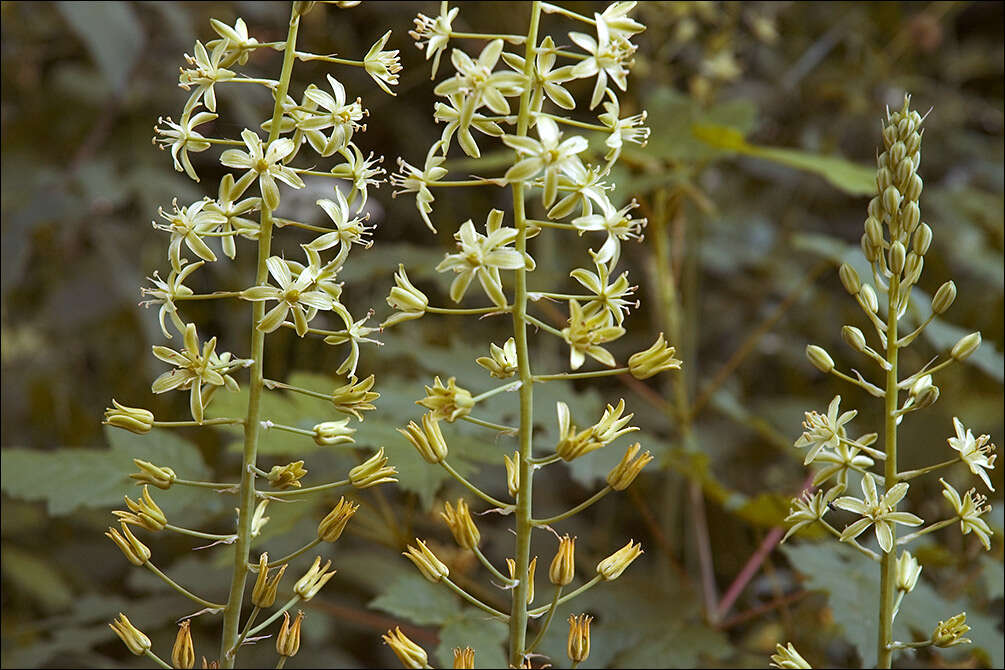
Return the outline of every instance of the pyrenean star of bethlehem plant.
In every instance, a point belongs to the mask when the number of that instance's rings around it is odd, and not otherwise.
[[[180,87],[191,92],[177,123],[169,119],[159,121],[155,142],[171,150],[176,169],[199,181],[189,154],[221,147],[220,163],[233,171],[221,179],[217,196],[159,213],[164,221],[153,225],[170,236],[168,279],[154,273],[153,286],[142,289],[150,305],[158,305],[161,329],[172,340],[171,327],[181,334],[181,347],[155,346],[152,353],[172,368],[153,381],[152,392],[188,391],[192,420],[160,421],[149,411],[116,403],[105,413],[105,423],[142,434],[159,427],[243,425],[244,437],[240,482],[226,483],[185,480],[167,465],[135,460],[140,471],[130,476],[144,487],[137,502],[126,497],[127,511],[115,511],[121,526],[106,533],[134,565],[145,567],[202,608],[196,614],[224,615],[218,658],[211,667],[233,667],[242,645],[283,618],[275,639],[280,668],[299,649],[302,612],[291,622],[288,610],[301,601],[309,601],[336,572],[318,556],[310,570],[294,584],[292,598],[256,626],[258,615],[273,607],[288,561],[324,542],[336,542],[358,506],[343,498],[318,525],[317,536],[299,550],[272,562],[265,551],[252,561],[252,545],[268,519],[265,514],[268,503],[350,486],[360,489],[395,480],[382,450],[351,471],[344,480],[300,488],[307,471],[302,460],[261,470],[256,455],[262,431],[281,430],[304,435],[322,446],[353,443],[350,418],[318,424],[311,431],[279,424],[262,415],[262,394],[279,388],[329,400],[336,410],[362,422],[364,412],[374,409],[373,375],[360,381],[356,376],[360,342],[372,342],[365,318],[356,320],[340,301],[342,286],[337,277],[354,244],[369,247],[367,217],[360,216],[370,186],[379,186],[383,172],[353,141],[365,112],[360,99],[350,100],[342,83],[329,74],[325,85],[307,85],[298,103],[292,96],[292,72],[295,61],[321,61],[362,68],[389,94],[400,68],[396,51],[384,51],[388,31],[359,62],[296,50],[299,21],[317,3],[293,2],[287,39],[265,44],[250,36],[242,18],[232,26],[212,20],[218,39],[196,45],[179,77]],[[151,550],[133,533],[132,526],[153,532],[168,530],[236,548],[231,585],[225,602],[214,602],[191,593],[154,566]],[[349,355],[337,370],[345,382],[331,393],[299,388],[263,377],[266,336],[281,328],[292,328],[300,337],[319,336],[332,345],[349,345]],[[149,485],[166,490],[181,484],[237,497],[237,517],[233,533],[215,535],[170,524],[150,494]],[[244,358],[217,351],[216,337],[201,341],[194,323],[186,321],[179,307],[189,300],[248,300],[251,308],[249,353]],[[271,91],[276,104],[259,129],[245,128],[238,139],[212,138],[198,128],[217,119],[217,89],[235,85],[264,86]],[[249,287],[197,295],[184,282],[207,263],[236,258],[239,238],[257,242],[257,274]],[[304,174],[349,182],[348,198],[336,188],[332,197],[316,201],[327,219],[321,226],[280,217],[281,193],[278,181],[294,189],[304,188]],[[122,614],[112,627],[132,653],[149,657],[162,667],[193,668],[196,659],[188,618],[181,623],[169,664],[153,652],[150,640]],[[250,368],[248,408],[243,418],[206,418],[206,412],[217,390],[237,391],[236,372]],[[238,70],[257,49],[277,50],[284,55],[278,80],[244,76]],[[274,230],[288,226],[306,235],[302,260],[288,260],[270,253]],[[328,170],[294,166],[299,152],[308,148],[318,155],[305,161],[313,167],[319,157],[338,161]],[[340,329],[328,330],[310,325],[323,313],[334,314]],[[249,612],[243,607],[250,574],[256,573]],[[343,9],[359,3],[338,2]],[[279,491],[259,490],[261,484]]]
[[[609,175],[625,142],[645,143],[645,113],[622,118],[618,96],[625,88],[636,47],[629,41],[645,27],[628,16],[635,2],[618,2],[590,17],[542,1],[523,5],[531,14],[525,35],[456,33],[451,27],[460,9],[444,2],[436,19],[419,14],[412,36],[433,62],[433,77],[451,39],[474,39],[486,42],[475,58],[456,48],[449,53],[453,74],[436,85],[435,119],[445,125],[441,136],[430,148],[421,169],[399,159],[402,171],[391,178],[400,193],[414,193],[420,218],[433,231],[434,189],[468,187],[508,188],[513,200],[510,214],[496,208],[456,225],[456,251],[447,254],[436,270],[455,273],[449,296],[459,304],[466,296],[479,297],[480,306],[453,308],[433,307],[400,266],[387,301],[397,311],[381,325],[395,325],[427,314],[510,315],[514,335],[501,344],[489,343],[487,355],[476,360],[492,378],[513,380],[474,396],[450,376],[445,383],[438,377],[419,403],[429,412],[400,431],[426,461],[443,468],[496,513],[513,516],[515,542],[506,575],[479,550],[480,534],[465,499],[445,506],[443,517],[460,547],[472,551],[497,586],[512,592],[509,612],[498,611],[451,581],[448,569],[420,539],[404,553],[428,580],[444,585],[469,603],[509,626],[508,659],[512,667],[528,667],[557,607],[603,581],[615,580],[643,551],[633,540],[597,565],[595,575],[564,596],[563,592],[575,579],[575,539],[552,528],[613,492],[626,489],[652,457],[635,443],[607,477],[608,485],[574,508],[551,517],[535,516],[532,503],[535,474],[546,466],[583,457],[634,430],[623,400],[608,406],[602,417],[587,428],[576,427],[567,404],[558,402],[557,416],[560,438],[551,453],[538,455],[533,443],[534,386],[554,380],[586,379],[627,373],[641,380],[682,365],[661,335],[650,349],[634,355],[621,367],[605,346],[624,335],[623,320],[633,302],[626,272],[616,273],[622,243],[639,238],[646,220],[632,217],[634,202],[622,207],[609,200]],[[492,433],[518,434],[520,449],[504,458],[506,488],[514,503],[494,497],[464,478],[449,463],[449,438],[441,424],[468,420]],[[575,293],[554,292],[530,282],[535,265],[527,242],[541,233],[588,235],[597,242],[588,266],[570,272],[579,287]],[[494,139],[514,152],[508,169],[500,177],[451,180],[443,164],[454,143],[470,158],[478,159],[485,141]],[[594,371],[541,373],[532,370],[529,328],[563,341],[569,348],[570,368],[578,371],[590,359],[605,367]],[[532,608],[536,557],[529,556],[533,530],[546,528],[559,537],[558,549],[547,573],[554,588],[548,605]],[[504,392],[519,393],[519,426],[502,426],[477,417],[477,407]],[[396,629],[383,637],[407,668],[429,667],[426,652]],[[588,657],[590,616],[571,617],[568,653],[574,665]],[[540,30],[542,14],[557,14],[581,24],[586,32],[568,32],[568,47]],[[554,327],[531,313],[539,299],[566,303],[569,316],[564,328]],[[588,143],[581,130],[605,137],[607,150],[601,163],[586,162]],[[588,100],[578,102],[566,86],[579,79],[593,83]],[[455,649],[457,667],[473,667],[473,649]],[[598,115],[591,122],[566,115],[578,109]],[[542,218],[531,218],[527,208],[537,208],[540,201]],[[519,45],[519,54],[505,50],[505,44]]]
[[[903,418],[934,403],[940,395],[932,375],[974,353],[982,342],[979,332],[960,338],[943,362],[931,362],[902,379],[898,365],[899,351],[910,346],[932,320],[950,307],[958,293],[952,280],[940,286],[931,302],[931,315],[908,334],[900,334],[901,319],[910,306],[911,291],[922,275],[924,258],[933,238],[932,228],[921,220],[919,201],[924,183],[917,173],[921,156],[923,116],[910,109],[910,96],[906,96],[901,110],[888,114],[882,132],[884,151],[877,157],[877,195],[870,201],[860,246],[872,270],[872,284],[862,281],[850,264],[841,265],[840,278],[847,292],[855,297],[871,325],[880,346],[872,349],[861,329],[845,324],[841,338],[855,351],[866,356],[886,376],[881,385],[870,383],[857,371],[853,377],[838,370],[831,356],[819,346],[807,346],[807,355],[814,366],[860,388],[884,402],[883,449],[872,447],[880,435],[872,433],[852,438],[846,425],[857,415],[857,409],[841,412],[839,395],[831,401],[826,413],[806,412],[803,433],[793,446],[806,450],[804,465],[818,465],[812,484],[819,489],[794,499],[787,521],[794,522],[785,538],[807,525],[817,524],[881,566],[877,641],[878,667],[891,668],[893,652],[899,649],[952,646],[970,641],[962,636],[969,630],[964,612],[938,623],[928,639],[914,643],[892,640],[893,623],[905,596],[914,589],[922,568],[906,547],[914,539],[958,522],[963,534],[974,533],[987,550],[992,532],[982,515],[990,510],[985,497],[973,488],[961,495],[951,484],[940,478],[952,515],[927,525],[925,520],[909,512],[897,510],[907,493],[912,479],[962,462],[992,491],[986,470],[993,469],[996,456],[988,434],[976,438],[954,417],[955,435],[947,440],[954,457],[927,467],[899,472],[897,430]],[[778,645],[772,667],[810,668],[793,647]],[[840,531],[823,518],[835,508],[851,512],[858,518]],[[860,474],[862,497],[845,495],[850,470]],[[879,551],[864,546],[857,538],[872,528]],[[922,528],[897,538],[897,525]],[[871,472],[878,462],[882,464],[882,479]],[[876,292],[885,296],[882,306]]]

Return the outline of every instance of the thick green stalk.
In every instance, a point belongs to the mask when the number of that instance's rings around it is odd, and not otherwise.
[[[897,412],[899,404],[898,371],[898,315],[899,305],[897,301],[900,279],[898,274],[891,278],[888,295],[887,340],[886,358],[891,367],[886,373],[884,422],[885,452],[885,487],[887,491],[898,483],[897,462]],[[890,524],[894,541],[890,551],[882,554],[881,565],[880,610],[878,637],[878,668],[890,668],[892,661],[892,630],[895,607],[896,577],[896,524]]]
[[[251,357],[253,361],[249,383],[249,401],[245,424],[237,536],[231,586],[224,615],[224,625],[221,643],[220,661],[223,668],[233,668],[237,655],[229,656],[227,652],[234,648],[240,633],[240,618],[246,584],[251,544],[251,521],[256,503],[255,478],[253,470],[257,460],[257,452],[260,429],[260,402],[264,387],[264,362],[265,334],[255,327],[265,315],[265,302],[257,301],[252,303],[251,338]],[[295,55],[295,48],[299,18],[294,4],[285,47],[282,70],[273,113],[269,143],[278,140],[283,101],[288,92]],[[272,211],[263,203],[261,214],[256,277],[256,285],[264,285],[268,279],[267,261],[271,252],[273,221]]]
[[[529,459],[533,458],[532,443],[533,421],[533,377],[530,364],[527,337],[527,269],[521,268],[515,271],[515,291],[512,315],[521,385],[520,389],[519,470],[519,489],[517,493],[515,519],[516,526],[515,575],[519,580],[512,592],[512,605],[510,614],[509,665],[519,667],[522,663],[525,650],[527,622],[527,578],[530,556],[530,544],[533,527],[532,511],[533,469]],[[525,208],[523,182],[512,184],[514,224],[518,232],[514,247],[523,255],[527,251],[527,222]],[[541,8],[539,1],[532,4],[525,53],[525,75],[532,81]],[[517,135],[526,136],[529,127],[530,117],[531,89],[529,85],[521,96],[517,125]]]

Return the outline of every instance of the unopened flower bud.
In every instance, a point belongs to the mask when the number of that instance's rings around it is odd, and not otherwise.
[[[921,275],[924,265],[924,256],[917,255],[913,250],[907,253],[904,275],[904,284],[915,284]]]
[[[856,327],[845,325],[841,331],[842,338],[846,344],[856,351],[863,352],[867,349],[867,345],[865,337],[862,331]]]
[[[342,496],[339,501],[328,515],[319,523],[317,531],[318,538],[326,542],[334,542],[338,540],[349,521],[359,508],[359,505],[347,500]]]
[[[164,490],[169,489],[176,478],[175,472],[170,468],[157,466],[151,463],[137,459],[133,459],[134,464],[140,469],[140,472],[128,475],[139,484],[150,484]]]
[[[295,488],[300,488],[301,484],[300,479],[305,476],[308,472],[303,466],[305,461],[301,460],[281,466],[278,465],[273,467],[268,474],[267,479],[274,488],[282,489]]]
[[[959,644],[966,644],[972,641],[962,636],[968,632],[970,628],[966,623],[966,613],[962,612],[945,621],[939,621],[933,632],[931,639],[934,646],[942,648],[955,646]]]
[[[349,418],[338,421],[329,421],[317,424],[313,428],[313,439],[318,446],[332,446],[345,443],[353,443],[354,439],[350,436],[357,431],[348,427]]]
[[[654,459],[648,450],[636,457],[641,448],[640,443],[629,446],[620,462],[610,471],[607,477],[608,484],[613,490],[622,491],[629,487],[644,467]]]
[[[296,655],[299,649],[300,643],[301,625],[304,617],[304,613],[301,609],[291,625],[290,620],[289,612],[283,611],[284,620],[279,633],[276,638],[276,651],[279,656],[288,658]]]
[[[137,434],[146,434],[152,429],[154,422],[154,415],[146,409],[125,406],[113,399],[114,408],[105,409],[104,424],[125,429]]]
[[[891,125],[884,126],[882,134],[885,147],[889,150],[897,140],[897,131],[895,126]]]
[[[861,290],[858,295],[860,305],[868,312],[874,314],[878,312],[879,306],[877,295],[871,285],[867,284],[863,284]]]
[[[519,469],[520,459],[520,455],[519,451],[515,451],[511,460],[508,455],[504,455],[504,460],[507,478],[507,485],[510,496],[515,498],[520,489],[520,474]]]
[[[806,354],[811,363],[820,371],[826,373],[830,372],[834,367],[834,361],[826,350],[816,345],[808,345],[806,348]]]
[[[194,668],[196,659],[193,642],[190,630],[190,621],[186,619],[180,623],[172,651],[171,658],[173,667],[175,668],[188,670]]]
[[[896,141],[888,150],[888,159],[890,164],[895,165],[901,162],[907,153],[907,149],[904,143],[900,141]]]
[[[152,555],[150,549],[136,538],[129,529],[128,525],[124,522],[120,523],[122,533],[115,529],[110,527],[105,536],[110,538],[120,549],[129,561],[136,566],[142,566],[149,560]]]
[[[891,217],[895,215],[904,197],[897,188],[891,185],[886,188],[882,193],[882,203],[885,213]]]
[[[472,550],[477,547],[480,541],[480,533],[471,516],[467,503],[462,499],[458,499],[456,509],[447,501],[444,505],[444,510],[441,515],[451,531],[458,545],[466,549]]]
[[[904,196],[911,201],[918,201],[923,190],[923,179],[916,173],[911,176],[909,185],[904,192]]]
[[[916,559],[908,551],[904,551],[896,561],[896,588],[900,591],[907,593],[911,592],[917,584],[922,568]]]
[[[429,463],[434,464],[442,462],[448,455],[448,448],[437,421],[433,413],[426,413],[421,420],[422,426],[417,425],[414,421],[410,421],[406,429],[397,429],[416,449],[422,458]]]
[[[138,656],[146,654],[144,653],[152,648],[151,642],[149,638],[133,625],[123,613],[119,613],[119,617],[109,625],[127,647],[131,653]]]
[[[912,201],[906,205],[901,214],[902,225],[904,230],[909,234],[914,233],[915,237],[913,243],[915,251],[921,255],[927,252],[933,237],[931,228],[924,223],[923,230],[918,229],[920,218],[920,209],[917,202]]]
[[[881,223],[875,216],[869,216],[866,220],[864,225],[865,231],[870,243],[875,247],[882,247],[885,241],[883,235]]]
[[[404,667],[411,670],[420,670],[428,666],[428,657],[426,651],[402,633],[399,626],[392,631],[390,630],[381,638],[390,647]]]
[[[879,193],[881,192],[893,183],[893,177],[888,168],[883,167],[877,170],[876,180]]]
[[[404,266],[399,264],[398,272],[394,274],[395,284],[386,300],[389,306],[399,311],[380,324],[382,328],[392,326],[402,322],[419,318],[423,316],[428,306],[428,297],[415,287],[408,278]]]
[[[141,526],[152,531],[158,531],[163,529],[167,522],[166,516],[150,495],[148,486],[144,485],[143,494],[138,501],[131,500],[128,496],[124,496],[125,502],[130,511],[126,512],[117,510],[112,513],[119,518],[121,522]]]
[[[899,189],[905,187],[914,171],[914,166],[910,158],[906,155],[896,163],[895,174],[896,183]]]
[[[662,331],[653,345],[646,350],[633,354],[629,359],[628,365],[631,373],[636,379],[646,379],[667,370],[676,370],[681,368],[682,361],[675,357],[676,348],[666,343]]]
[[[287,564],[281,565],[273,576],[269,578],[268,554],[263,552],[260,557],[258,575],[252,592],[252,604],[256,607],[263,609],[271,608],[277,596],[278,586],[287,568]]]
[[[572,582],[575,576],[575,539],[567,534],[562,537],[556,554],[550,566],[549,573],[549,579],[554,585],[564,586]]]
[[[453,669],[471,669],[475,668],[474,662],[475,652],[471,647],[459,648],[453,648],[454,661],[453,664]]]
[[[893,273],[898,275],[903,271],[906,260],[906,249],[902,242],[898,240],[891,245],[889,252],[889,265],[890,269]]]
[[[469,414],[474,405],[474,400],[469,391],[457,386],[454,377],[449,378],[445,387],[439,377],[435,377],[433,387],[425,386],[427,397],[415,403],[430,409],[433,413],[435,418],[445,420],[451,423],[458,418]]]
[[[517,372],[518,366],[517,352],[515,339],[510,337],[501,348],[490,342],[490,357],[480,357],[476,359],[476,363],[489,371],[490,376],[501,379],[511,377]]]
[[[307,601],[314,597],[320,590],[336,573],[334,569],[328,572],[332,562],[329,559],[322,568],[321,563],[321,557],[317,556],[312,566],[304,576],[295,583],[294,590],[303,600]]]
[[[608,557],[599,562],[597,566],[597,571],[605,580],[610,581],[617,579],[638,556],[642,554],[641,544],[635,544],[634,541],[630,541],[625,546]]]
[[[582,614],[578,616],[570,616],[568,620],[570,625],[567,646],[567,652],[568,656],[573,663],[580,663],[584,661],[588,658],[590,651],[590,627],[593,617],[586,614]]]
[[[801,656],[791,642],[784,646],[776,643],[776,653],[771,656],[771,662],[770,667],[786,670],[811,670],[812,666]]]
[[[858,274],[852,266],[844,262],[839,269],[839,277],[846,291],[851,295],[857,295],[861,287],[861,282]]]
[[[418,548],[408,544],[407,551],[402,554],[408,558],[420,571],[426,579],[437,584],[444,577],[449,576],[449,570],[446,565],[439,561],[436,557],[423,541],[416,539]]]
[[[867,234],[863,233],[860,239],[860,246],[864,256],[868,262],[873,263],[879,258],[880,248],[873,244]]]
[[[953,359],[957,361],[963,361],[975,352],[980,346],[982,341],[980,332],[975,332],[961,338],[953,347],[950,354]]]
[[[380,448],[376,454],[358,466],[352,468],[349,472],[349,479],[355,488],[364,489],[383,483],[396,482],[397,469],[392,466],[387,466],[388,459],[384,456],[384,449]]]
[[[882,205],[880,197],[876,196],[871,199],[868,205],[867,211],[870,218],[876,219],[878,224],[881,217],[882,219]],[[868,233],[868,220],[866,223],[866,229]],[[882,154],[880,157],[880,163],[882,163]]]
[[[910,395],[915,409],[922,409],[935,403],[940,395],[940,391],[938,387],[932,384],[932,375],[925,375],[916,381],[912,386],[910,390]]]
[[[955,300],[957,295],[957,289],[954,282],[950,280],[941,285],[932,300],[932,309],[934,313],[941,314],[948,310]]]

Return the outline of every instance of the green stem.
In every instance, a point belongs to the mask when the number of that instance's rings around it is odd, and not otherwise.
[[[225,605],[206,600],[192,593],[173,580],[149,561],[147,561],[144,565],[177,592],[202,606],[217,612],[224,610]]]
[[[606,486],[588,499],[564,513],[544,519],[533,520],[533,524],[539,527],[546,526],[573,516],[597,502],[613,490],[610,486]]]
[[[249,637],[255,635],[266,628],[282,616],[282,613],[288,610],[301,600],[299,595],[294,595],[290,600],[285,603],[282,607],[260,624],[252,628],[248,633]]]
[[[249,635],[251,627],[261,611],[260,607],[255,606],[252,611],[235,645],[235,647],[228,651],[227,656],[232,658],[237,652]]]
[[[555,612],[558,606],[561,593],[563,589],[563,585],[556,585],[554,594],[547,616],[534,639],[527,647],[526,652],[528,654],[532,653],[540,643],[549,628]]]
[[[505,313],[511,310],[510,306],[498,307],[499,306],[476,308],[447,308],[427,306],[426,311],[430,313],[440,314],[463,315],[473,315],[488,314]]]
[[[268,499],[275,498],[282,499],[306,494],[315,493],[339,487],[346,486],[351,484],[351,480],[346,479],[306,488],[295,489],[279,492],[271,493],[259,493],[259,497]]]
[[[237,291],[220,291],[215,293],[205,294],[179,295],[173,297],[173,300],[178,301],[196,301],[230,298],[241,298],[241,292]],[[237,143],[243,146],[244,142],[239,142]]]
[[[961,461],[961,457],[957,457],[943,462],[922,468],[903,472],[897,474],[897,479],[900,481],[906,481],[931,472],[950,466]]]
[[[514,554],[516,563],[514,575],[528,575],[531,537],[533,531],[532,502],[534,469],[529,461],[533,456],[533,388],[534,378],[531,369],[527,336],[527,325],[530,320],[527,314],[528,293],[526,267],[515,270],[515,289],[513,315],[514,338],[516,343],[519,373],[522,384],[520,390],[519,479],[520,487],[516,495],[516,538]],[[528,585],[526,579],[520,579],[512,592],[512,602],[510,615],[509,664],[515,667],[521,666],[524,659],[528,614],[527,603]],[[515,226],[518,232],[514,245],[519,254],[526,255],[528,226],[525,208],[524,183],[516,182],[511,185]],[[542,4],[536,0],[532,5],[525,52],[524,74],[530,81],[534,72],[538,34]],[[531,87],[527,88],[521,95],[516,132],[516,136],[527,136],[531,117]]]
[[[578,13],[547,2],[543,2],[541,7],[544,12],[550,14],[559,14],[591,25],[595,25],[596,21]]]
[[[520,386],[522,382],[517,381],[502,385],[478,395],[471,400],[476,404],[499,393],[515,390]]]
[[[204,539],[219,541],[230,542],[234,541],[235,537],[234,535],[229,535],[213,534],[189,529],[172,525],[173,524],[165,524],[164,528],[178,533]]]
[[[509,434],[514,434],[518,431],[514,427],[498,424],[467,415],[460,418],[467,422],[504,433]]]
[[[896,545],[905,545],[921,536],[941,529],[954,523],[959,520],[959,516],[954,518],[942,520],[934,523],[920,530],[904,536],[896,540]]]
[[[465,478],[444,460],[439,464],[460,483],[474,494],[488,503],[504,510],[513,510],[513,505],[498,500],[484,492]]]
[[[274,561],[269,562],[267,566],[269,568],[277,567],[301,555],[321,543],[321,538],[316,538],[299,549],[285,556]]]
[[[278,661],[275,667],[276,669],[277,670],[284,668],[286,661],[288,657],[286,656],[280,656]]]
[[[898,483],[897,462],[897,412],[899,405],[898,370],[898,318],[899,306],[896,299],[899,294],[900,276],[896,274],[891,278],[888,293],[887,339],[886,358],[890,368],[886,371],[884,425],[885,451],[887,457],[885,461],[885,490],[889,490]],[[877,651],[879,668],[890,668],[892,663],[892,636],[894,604],[896,588],[896,524],[890,524],[894,542],[890,551],[882,553]]]
[[[201,423],[189,420],[177,421],[154,421],[152,425],[159,428],[194,427],[198,427],[222,425],[238,425],[244,423],[243,419],[229,418],[216,418],[214,419],[204,419]]]
[[[192,487],[213,489],[218,492],[235,493],[239,493],[239,484],[235,483],[211,482],[198,481],[182,479],[176,479],[171,483],[179,485]]]
[[[843,542],[851,546],[867,557],[875,561],[879,561],[881,556],[877,553],[861,545],[855,538]],[[841,539],[842,533],[836,529],[827,522],[822,519],[816,520],[829,532],[840,541]]]
[[[312,431],[311,431],[273,422],[270,420],[266,420],[262,422],[267,424],[265,427],[270,430],[274,429],[289,433],[296,434],[313,438],[316,434]]]
[[[575,373],[561,373],[545,375],[537,375],[534,377],[535,381],[565,380],[576,379],[595,378],[600,377],[615,376],[629,372],[629,368],[625,367],[594,371]]]
[[[564,340],[564,337],[561,331],[551,326],[528,314],[524,311],[524,319],[525,324],[530,324],[538,328],[556,336]],[[516,272],[522,272],[520,269]]]
[[[907,643],[901,642],[894,642],[888,647],[892,650],[901,649],[915,649],[928,647],[933,645],[933,641],[929,639],[923,641]]]
[[[454,583],[448,577],[443,577],[441,581],[449,588],[466,601],[485,612],[495,617],[505,621],[509,618],[506,614],[495,609],[476,598]]]
[[[144,655],[154,661],[159,667],[164,668],[171,670],[172,666],[163,660],[149,649],[144,651]]]
[[[525,43],[527,37],[518,35],[477,33],[459,32],[451,31],[449,37],[460,39],[473,39],[490,40],[501,39],[511,44],[519,45]]]
[[[548,113],[538,112],[534,116],[547,118],[551,119],[559,123],[583,129],[600,132],[610,133],[610,128],[602,125],[579,121],[574,119]]]
[[[239,635],[240,619],[248,571],[248,563],[252,541],[251,523],[256,500],[255,477],[251,469],[256,463],[260,428],[260,413],[264,374],[265,335],[254,326],[265,317],[265,301],[256,301],[252,304],[251,327],[251,357],[253,361],[250,374],[248,407],[245,422],[238,527],[230,590],[224,615],[223,633],[221,637],[220,660],[223,668],[233,668],[237,657],[227,657],[227,652],[233,648]],[[288,92],[296,54],[295,49],[300,16],[292,9],[280,78],[276,94],[268,141],[270,145],[278,139],[283,113],[282,104]],[[261,211],[256,276],[256,285],[265,285],[268,280],[267,260],[271,254],[273,212],[263,203]]]
[[[269,379],[263,379],[264,387],[270,390],[278,389],[289,390],[304,395],[328,401],[332,401],[332,395],[300,387]]]
[[[528,219],[527,223],[534,226],[582,232],[573,225],[568,223],[555,222],[544,220]],[[547,293],[542,295],[548,295]]]
[[[598,574],[595,577],[567,595],[561,597],[558,601],[558,605],[563,604],[577,597],[597,584],[604,578]],[[545,606],[528,611],[529,616],[539,617],[548,610],[550,606]]]
[[[502,584],[507,586],[513,583],[513,579],[506,576],[497,569],[481,551],[479,547],[475,546],[472,550],[484,567],[490,571],[490,573],[502,582]]]

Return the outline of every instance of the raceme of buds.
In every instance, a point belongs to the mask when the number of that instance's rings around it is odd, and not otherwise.
[[[966,623],[966,613],[962,612],[945,621],[939,621],[932,634],[932,645],[942,648],[955,646],[961,644],[969,644],[972,640],[962,637],[971,629]]]
[[[559,586],[564,586],[572,582],[575,576],[575,542],[576,538],[566,535],[561,538],[559,547],[549,569],[549,578],[552,583]]]
[[[974,353],[980,346],[982,341],[980,332],[975,332],[967,335],[958,340],[953,347],[950,354],[953,359],[957,361],[963,361]]]
[[[134,536],[125,522],[120,523],[122,533],[115,529],[110,527],[105,534],[108,537],[115,543],[131,563],[137,566],[142,566],[149,560],[152,554],[149,548],[141,542]]]
[[[412,561],[413,563],[428,580],[435,583],[449,575],[449,570],[446,565],[439,561],[436,557],[423,541],[416,539],[417,548],[408,544],[407,551],[402,554]]]
[[[279,584],[287,568],[287,564],[281,565],[273,576],[269,576],[270,569],[268,565],[268,554],[264,552],[260,555],[258,574],[252,593],[252,604],[256,607],[263,609],[269,608],[274,604],[277,594]]]
[[[471,669],[475,668],[475,649],[468,647],[460,648],[458,647],[453,649],[454,660],[453,667],[455,670],[460,669]]]
[[[681,368],[682,361],[674,357],[676,349],[665,342],[662,331],[655,342],[650,348],[632,355],[629,359],[629,370],[636,379],[646,379],[667,370],[676,370]]]
[[[172,484],[177,477],[174,471],[170,468],[156,466],[151,463],[137,459],[133,459],[134,464],[140,469],[139,473],[130,474],[130,478],[136,480],[138,484],[149,484],[165,490],[170,488]]]
[[[133,625],[124,614],[120,613],[118,618],[108,625],[114,631],[127,647],[131,653],[138,656],[143,655],[151,649],[151,642],[149,638]]]
[[[398,481],[394,476],[397,472],[396,468],[387,465],[387,459],[384,455],[384,451],[382,447],[379,451],[363,463],[349,470],[349,478],[353,486],[359,489],[363,489],[385,483]]]
[[[171,659],[173,668],[186,669],[194,668],[196,659],[193,642],[190,629],[190,619],[185,619],[180,624],[172,650]]]
[[[141,526],[152,531],[162,530],[167,522],[166,517],[160,507],[155,503],[150,495],[148,486],[144,486],[142,498],[135,502],[125,495],[124,499],[130,512],[118,511],[112,512],[123,522]]]
[[[381,639],[391,648],[406,669],[417,670],[428,667],[428,656],[424,649],[411,640],[401,632],[400,627],[396,627],[393,631],[389,630]]]
[[[137,434],[146,434],[151,430],[154,424],[154,417],[151,411],[141,408],[128,407],[119,403],[113,399],[114,408],[106,409],[103,423],[109,425],[125,429]]]
[[[456,509],[448,502],[444,503],[444,510],[441,515],[451,531],[458,545],[466,549],[473,549],[477,547],[480,541],[480,533],[471,516],[467,503],[462,499],[458,499]]]
[[[575,663],[580,663],[584,661],[588,658],[590,651],[590,627],[593,617],[586,614],[582,614],[578,616],[570,616],[568,620],[570,625],[567,643],[567,654],[571,661]]]
[[[282,489],[297,488],[301,487],[300,479],[306,475],[308,471],[303,466],[305,461],[301,460],[282,466],[274,466],[268,474],[267,479],[274,488]]]
[[[275,645],[277,654],[282,657],[292,657],[296,655],[299,650],[300,642],[301,625],[304,617],[304,613],[301,609],[291,625],[289,613],[285,611],[283,613],[284,620],[276,639]]]
[[[306,601],[314,597],[320,590],[337,572],[333,568],[329,573],[328,570],[332,563],[329,559],[322,568],[321,564],[321,557],[317,556],[312,566],[304,576],[294,584],[294,592]]]
[[[315,443],[319,446],[331,446],[348,443],[354,443],[354,439],[350,436],[357,431],[347,426],[349,419],[345,419],[340,421],[329,421],[317,424],[313,428],[313,438]]]
[[[597,571],[605,580],[610,581],[617,579],[638,556],[642,554],[641,544],[635,544],[634,541],[630,541],[625,546],[608,557],[599,562],[597,566]]]
[[[317,531],[318,538],[326,542],[334,542],[338,540],[349,521],[359,508],[359,505],[351,502],[342,497],[329,514],[319,523]]]
[[[621,460],[610,472],[607,477],[608,484],[615,490],[619,491],[627,489],[646,465],[654,459],[648,450],[637,456],[641,448],[640,442],[629,447]]]
[[[448,448],[434,413],[430,412],[424,415],[421,420],[421,427],[411,420],[406,428],[398,430],[416,449],[424,460],[432,464],[438,463],[444,460],[448,454]]]

